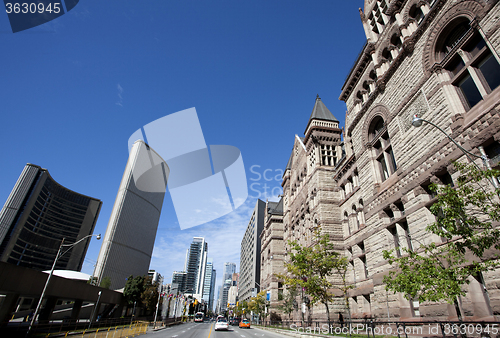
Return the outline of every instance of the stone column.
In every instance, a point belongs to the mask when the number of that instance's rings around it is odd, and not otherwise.
[[[12,315],[12,312],[15,310],[18,298],[19,298],[19,294],[6,294],[5,297],[2,302],[0,309],[0,326],[6,326],[8,323]]]
[[[48,297],[45,302],[45,304],[40,312],[39,317],[39,323],[43,323],[41,322],[47,323],[50,319],[55,306],[57,301],[57,297]]]
[[[78,320],[79,318],[80,311],[82,306],[83,302],[82,300],[75,300],[72,310],[71,315],[71,320]]]

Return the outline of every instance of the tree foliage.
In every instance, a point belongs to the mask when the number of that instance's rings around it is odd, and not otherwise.
[[[319,302],[325,304],[328,320],[330,322],[329,304],[334,300],[335,296],[333,292],[334,285],[331,280],[334,275],[341,271],[347,270],[348,260],[336,251],[327,234],[321,235],[319,229],[315,233],[315,240],[313,245],[309,246],[302,246],[296,241],[289,241],[289,245],[292,250],[290,254],[290,262],[284,264],[289,274],[281,275],[276,275],[283,280],[285,284],[293,288],[303,288],[306,293],[310,296],[312,305]]]
[[[431,206],[430,210],[437,220],[427,227],[428,231],[442,238],[444,243],[421,244],[417,251],[413,251],[403,248],[402,257],[395,257],[392,250],[384,252],[384,258],[397,267],[397,271],[391,271],[384,279],[386,289],[396,292],[402,292],[407,299],[423,301],[440,301],[444,300],[450,303],[456,302],[457,297],[465,294],[464,286],[470,283],[471,277],[477,277],[480,273],[493,269],[498,266],[497,257],[484,255],[487,250],[500,250],[500,231],[497,226],[500,219],[499,189],[494,190],[488,182],[493,177],[498,176],[499,172],[494,170],[482,171],[471,165],[455,163],[456,168],[460,170],[460,176],[454,187],[431,185],[430,189],[437,192],[437,201]]]
[[[256,297],[252,297],[248,305],[249,310],[252,311],[262,317],[265,317],[265,311],[267,303],[266,296],[267,296],[267,292],[268,291],[264,290],[260,292],[259,292]]]
[[[245,314],[249,312],[249,306],[247,301],[239,301],[234,309],[235,314],[240,317],[244,317]]]
[[[297,294],[298,296],[298,291],[296,287],[289,287],[285,293],[283,301],[283,303],[277,307],[283,312],[283,313],[288,315],[289,320],[291,319],[290,317],[292,312],[296,309],[297,305],[296,300]]]
[[[131,274],[127,279],[123,294],[128,305],[132,305],[136,302],[136,305],[140,305],[141,300],[141,296],[144,290],[144,276],[138,276],[134,277]]]
[[[111,285],[111,278],[109,276],[105,276],[107,277],[104,277],[101,281],[99,286],[106,289],[110,289],[109,288]]]
[[[158,300],[159,294],[158,290],[159,290],[159,282],[152,283],[152,277],[148,277],[144,279],[144,284],[143,291],[141,295],[141,300],[146,309],[147,313],[151,313],[155,311]],[[160,306],[161,304],[161,298],[160,300]]]

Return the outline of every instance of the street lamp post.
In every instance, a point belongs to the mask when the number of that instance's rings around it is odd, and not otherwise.
[[[154,319],[154,326],[156,329],[156,322],[158,310],[159,306],[160,298],[162,294],[163,290],[162,291],[163,285],[163,278],[162,276],[160,280],[159,291],[158,289],[159,293],[158,300],[156,306],[155,314]]]
[[[99,306],[99,303],[101,295],[102,292],[100,290],[98,293],[98,298],[94,308],[93,309],[92,313],[90,318],[89,325],[88,329],[90,329],[92,324],[94,315],[95,315],[95,311],[99,309],[96,308]]]
[[[64,244],[65,238],[62,239],[61,243],[53,263],[51,270],[47,279],[43,290],[37,306],[35,310],[34,314],[28,328],[27,335],[28,336],[32,328],[32,327],[35,322],[38,315],[48,286],[51,278],[53,274],[58,259],[68,252],[71,248],[88,238],[94,236],[100,241],[101,235],[99,234],[97,235],[88,235],[82,238],[76,242],[72,244]],[[60,253],[64,247],[67,247],[66,251]]]
[[[471,162],[475,165],[477,169],[481,170],[481,168],[475,163],[471,157],[472,156],[476,158],[480,158],[483,162],[487,169],[491,169],[491,167],[487,156],[482,147],[478,147],[481,153],[481,156],[479,156],[470,152],[465,149],[459,144],[449,135],[445,131],[435,124],[429,121],[414,115],[412,121],[412,125],[417,128],[422,126],[423,122],[426,122],[440,131],[460,149],[469,160]],[[495,177],[488,180],[496,190],[500,187]]]

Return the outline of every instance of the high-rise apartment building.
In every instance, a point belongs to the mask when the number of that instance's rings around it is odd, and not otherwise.
[[[203,296],[205,276],[207,261],[208,247],[208,243],[206,243],[204,238],[200,237],[194,237],[189,249],[188,258],[186,264],[187,268],[186,272],[187,272],[186,288],[185,292],[193,294],[197,299],[201,299]]]
[[[38,270],[50,270],[52,266],[62,240],[67,244],[72,244],[93,233],[102,203],[100,200],[83,195],[68,189],[57,183],[50,175],[48,170],[32,164],[27,164],[23,170],[0,213],[0,260],[5,262]],[[85,255],[91,237],[74,246],[69,252],[58,259],[55,269],[81,270]]]
[[[171,285],[171,289],[173,294],[175,295],[179,293],[180,294],[186,291],[186,287],[187,273],[184,271],[174,271],[173,273]]]
[[[168,178],[169,170],[165,162],[154,150],[140,139],[133,144],[125,170],[112,211],[96,265],[95,276],[99,282],[105,277],[109,277],[111,281],[111,288],[116,289],[123,288],[129,276],[147,275],[149,267],[154,244]]]
[[[206,304],[208,304],[208,309],[213,310],[214,290],[214,286],[216,275],[216,271],[213,267],[213,260],[208,258],[205,271],[205,273],[203,291],[203,299]]]
[[[231,279],[234,272],[235,274],[236,270],[236,264],[231,262],[226,262],[224,263],[223,274],[223,282],[228,279]]]
[[[260,237],[264,224],[264,215],[266,203],[259,199],[258,198],[241,243],[240,260],[239,293],[239,299],[243,301],[249,301],[252,296],[252,293],[254,289],[260,290],[261,244]]]

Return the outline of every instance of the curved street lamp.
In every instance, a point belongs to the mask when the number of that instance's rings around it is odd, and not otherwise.
[[[429,121],[414,115],[412,121],[412,125],[417,128],[421,126],[425,122],[429,124],[439,130],[459,148],[469,160],[471,162],[475,165],[477,169],[481,171],[481,168],[475,163],[471,157],[472,156],[476,158],[480,158],[484,164],[487,169],[491,169],[491,167],[487,156],[482,147],[479,148],[482,156],[479,156],[470,152],[465,149],[459,144],[448,134],[445,131],[435,124]],[[499,187],[498,183],[495,178],[491,178],[489,181],[495,189],[498,189]]]
[[[76,242],[72,244],[64,244],[65,238],[62,239],[60,246],[53,263],[51,270],[47,279],[39,301],[33,316],[30,323],[26,336],[28,336],[34,323],[35,323],[37,315],[38,315],[49,283],[54,271],[58,259],[68,252],[70,249],[84,240],[90,237],[96,236],[97,240],[101,240],[101,234],[93,235],[94,234],[85,236]],[[67,247],[67,249],[61,253],[64,247]]]

